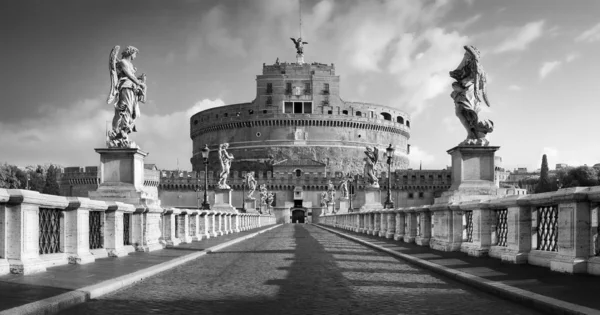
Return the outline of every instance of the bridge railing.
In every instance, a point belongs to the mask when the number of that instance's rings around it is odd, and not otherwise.
[[[571,273],[586,273],[600,275],[600,186],[567,188],[554,192],[529,195],[518,195],[483,201],[478,200],[458,203],[378,210],[321,216],[318,220],[321,224],[429,247],[433,249],[445,251],[461,251],[473,256],[488,256],[512,263],[526,263],[546,267],[556,271]]]
[[[148,246],[142,246],[148,238],[148,225],[152,224],[144,214],[147,210],[141,205],[136,206],[119,202],[100,201],[77,197],[66,197],[42,194],[36,191],[9,189],[0,189],[0,275],[10,273],[30,274],[44,271],[51,266],[65,264],[83,264],[92,263],[99,258],[124,256],[136,250],[148,251]],[[160,235],[158,247],[173,246],[231,233],[235,233],[267,225],[275,224],[275,217],[256,213],[239,213],[207,210],[166,208],[161,210],[158,223]]]

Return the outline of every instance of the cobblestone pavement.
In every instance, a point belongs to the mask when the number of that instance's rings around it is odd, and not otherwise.
[[[497,298],[414,266],[392,257],[310,225],[288,224],[160,274],[117,292],[67,310],[64,314],[306,314],[538,314],[533,311],[508,301]]]

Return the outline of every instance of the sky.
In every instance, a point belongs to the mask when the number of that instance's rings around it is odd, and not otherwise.
[[[462,59],[464,45],[474,45],[482,52],[481,63],[488,75],[488,95],[492,106],[484,114],[494,121],[495,129],[489,136],[491,145],[497,146],[505,168],[527,167],[531,170],[540,168],[542,155],[546,153],[551,170],[557,162],[578,165],[600,163],[600,146],[595,143],[598,133],[600,69],[600,1],[493,0],[387,1],[365,0],[338,0],[112,1],[47,1],[11,0],[2,2],[0,20],[0,161],[21,166],[52,163],[67,167],[99,165],[99,156],[93,149],[105,146],[105,129],[113,114],[112,106],[106,103],[109,86],[108,55],[113,46],[136,46],[140,51],[134,63],[139,72],[148,75],[148,102],[141,105],[142,116],[137,120],[138,132],[131,137],[148,155],[146,162],[156,164],[161,169],[191,169],[192,142],[189,135],[189,117],[198,111],[221,105],[252,101],[255,97],[255,79],[262,69],[262,64],[295,60],[295,50],[290,38],[299,36],[299,8],[302,13],[302,38],[310,44],[305,46],[305,62],[335,63],[341,81],[340,94],[343,100],[377,103],[404,110],[411,115],[411,168],[441,169],[451,164],[447,150],[464,140],[466,133],[455,115],[448,72],[456,68]]]

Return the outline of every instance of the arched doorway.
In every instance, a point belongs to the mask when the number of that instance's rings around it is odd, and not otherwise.
[[[291,223],[305,223],[306,211],[305,209],[297,208],[293,209],[291,209]]]

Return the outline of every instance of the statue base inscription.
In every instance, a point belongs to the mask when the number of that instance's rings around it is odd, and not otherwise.
[[[381,192],[378,187],[366,187],[363,191],[359,192],[365,195],[364,196],[365,204],[360,208],[359,212],[363,212],[373,210],[382,210],[383,206],[381,203]]]
[[[215,202],[213,206],[212,204],[211,210],[217,211],[232,212],[238,212],[232,205],[232,189],[220,189],[216,188],[215,191]]]
[[[131,204],[136,208],[132,218],[131,228],[132,242],[135,246],[137,251],[151,251],[164,248],[159,241],[161,234],[161,216],[162,210],[158,196],[157,187],[150,187],[144,186],[144,159],[148,153],[136,148],[100,148],[94,150],[100,154],[101,161],[99,170],[100,182],[99,188],[95,191],[90,191],[88,195],[90,199],[106,201],[116,201]]]

